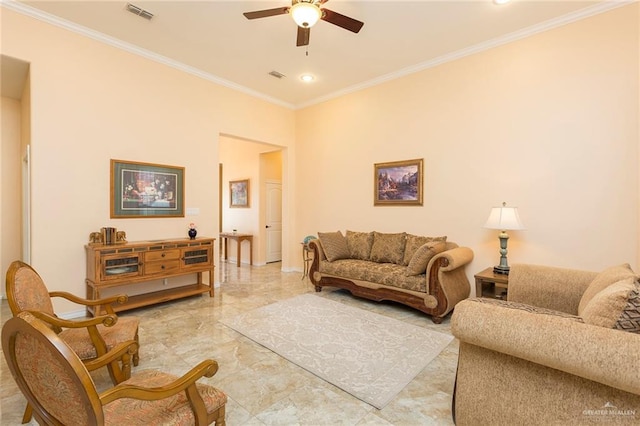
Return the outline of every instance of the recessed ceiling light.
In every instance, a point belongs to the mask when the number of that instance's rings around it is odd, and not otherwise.
[[[313,75],[309,74],[304,74],[300,76],[300,78],[303,82],[307,82],[308,83],[314,81],[315,77]]]
[[[494,3],[498,5],[506,4],[507,3],[511,1],[512,0],[493,0]]]

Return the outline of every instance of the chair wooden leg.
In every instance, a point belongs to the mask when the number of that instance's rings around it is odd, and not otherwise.
[[[116,385],[122,382],[123,380],[123,375],[119,365],[117,365],[118,363],[114,361],[106,366],[109,373],[109,375],[113,384]]]
[[[128,355],[126,355],[122,357],[121,362],[121,370],[123,378],[123,381],[128,380],[131,376],[131,357]]]
[[[215,426],[225,426],[226,422],[225,417],[225,408],[227,408],[223,405],[219,410],[218,408],[218,416],[215,420]]]
[[[22,422],[22,424],[25,424],[30,422],[32,417],[32,408],[30,404],[28,403],[27,403],[23,417]]]
[[[136,330],[135,340],[138,344],[138,348],[134,354],[133,355],[133,364],[134,366],[138,366],[139,362],[139,349],[140,347],[139,342],[138,331]]]
[[[114,385],[116,385],[130,378],[131,376],[131,356],[126,354],[118,361],[114,361],[106,365],[112,381]]]

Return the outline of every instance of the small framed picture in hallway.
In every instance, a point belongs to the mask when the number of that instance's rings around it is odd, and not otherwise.
[[[250,179],[231,181],[229,183],[230,203],[230,207],[249,207],[249,180]]]

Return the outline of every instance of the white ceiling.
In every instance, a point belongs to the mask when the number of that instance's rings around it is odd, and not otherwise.
[[[287,14],[249,21],[241,13],[290,5],[287,0],[233,1],[129,1],[155,15],[150,22],[125,10],[127,1],[23,1],[3,0],[4,4],[23,12],[153,58],[212,80],[293,108],[298,108],[431,66],[452,59],[607,10],[621,3],[609,0],[514,0],[504,5],[496,5],[490,0],[383,1],[331,0],[324,7],[364,22],[363,30],[355,34],[322,20],[312,27],[309,47],[296,47],[296,25]],[[312,73],[317,79],[312,83],[303,83],[299,77],[304,73]],[[286,75],[283,79],[272,78],[268,73],[274,70]]]

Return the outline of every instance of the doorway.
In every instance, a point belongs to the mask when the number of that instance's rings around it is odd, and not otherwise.
[[[267,182],[265,193],[265,207],[266,213],[265,217],[266,239],[266,263],[278,262],[282,260],[282,184],[279,182]]]
[[[221,134],[219,148],[219,189],[220,193],[219,204],[220,222],[218,226],[221,232],[231,232],[235,230],[239,233],[252,235],[254,239],[253,250],[254,265],[263,265],[267,263],[282,261],[286,248],[283,242],[283,207],[283,148],[269,144],[252,141],[228,135]],[[229,180],[248,180],[248,203],[247,207],[229,206]],[[249,263],[249,253],[245,250],[241,252],[241,263]],[[235,242],[229,240],[229,253],[236,252]]]

